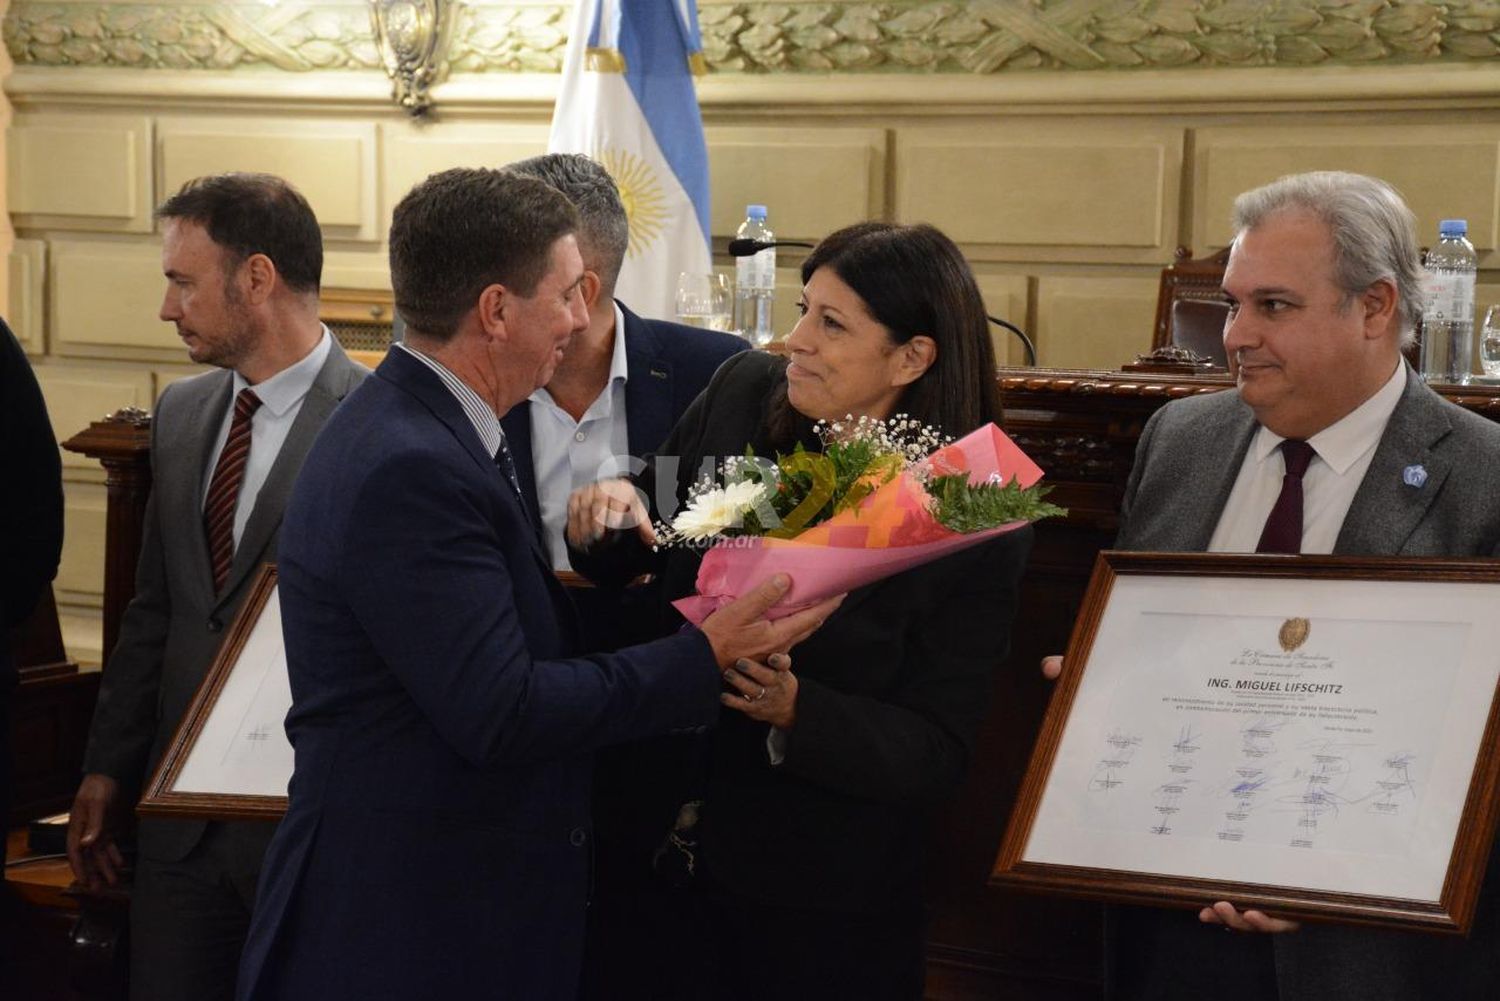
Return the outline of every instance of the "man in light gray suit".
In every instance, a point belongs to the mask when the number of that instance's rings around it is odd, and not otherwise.
[[[153,488],[148,502],[135,594],[124,615],[116,648],[108,655],[67,837],[69,858],[77,879],[92,886],[117,883],[124,859],[115,840],[212,661],[258,567],[275,556],[284,505],[305,456],[326,418],[367,372],[348,359],[318,318],[323,243],[317,220],[305,199],[279,177],[229,173],[191,181],[156,212],[163,224],[163,269],[168,282],[160,317],[174,324],[193,361],[222,369],[173,384],[160,396],[152,426]],[[274,829],[270,823],[218,823],[149,819],[138,826],[139,853],[131,899],[131,996],[154,1000],[231,998],[264,849]]]
[[[1290,176],[1240,196],[1234,207],[1236,236],[1222,286],[1231,307],[1223,338],[1239,390],[1176,401],[1153,415],[1142,435],[1126,492],[1118,548],[1131,550],[1332,553],[1356,555],[1488,556],[1500,549],[1500,427],[1443,400],[1407,368],[1400,355],[1423,311],[1413,214],[1385,183],[1361,175],[1322,172]],[[1193,916],[1169,911],[1125,908],[1110,912],[1113,997],[1394,1001],[1492,997],[1500,980],[1500,860],[1493,858],[1473,931],[1468,941],[1327,925],[1306,927],[1221,901]]]

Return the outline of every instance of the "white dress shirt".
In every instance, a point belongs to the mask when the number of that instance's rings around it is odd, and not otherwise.
[[[578,422],[553,399],[544,386],[530,394],[532,463],[544,536],[554,570],[571,570],[564,539],[568,498],[574,490],[599,480],[630,473],[625,390],[628,376],[623,313],[616,302],[613,352],[607,383]]]
[[[253,387],[237,371],[233,375],[230,404],[225,413],[203,478],[200,497],[200,509],[206,501],[213,473],[228,437],[234,410],[234,401],[243,389],[252,388],[261,402],[251,418],[251,441],[235,512],[233,527],[234,544],[237,548],[260,491],[300,410],[302,404],[331,350],[331,334],[325,325],[318,343],[304,358]]]
[[[1348,415],[1307,440],[1315,454],[1303,478],[1304,506],[1302,554],[1331,554],[1351,504],[1366,473],[1389,420],[1406,388],[1406,365],[1399,361],[1391,377],[1378,391]],[[1253,437],[1209,544],[1210,553],[1254,552],[1269,515],[1281,491],[1285,469],[1279,446],[1284,439],[1262,426]]]

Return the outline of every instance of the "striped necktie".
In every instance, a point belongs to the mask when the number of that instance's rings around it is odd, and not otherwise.
[[[221,591],[231,568],[235,546],[233,531],[237,504],[251,443],[251,420],[261,401],[251,389],[245,388],[236,397],[229,433],[214,469],[204,509],[204,524],[209,550],[215,594]]]

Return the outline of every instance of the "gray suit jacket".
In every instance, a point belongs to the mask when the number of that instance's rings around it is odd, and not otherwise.
[[[1224,999],[1299,1001],[1412,1001],[1492,998],[1500,981],[1500,860],[1493,851],[1472,934],[1467,941],[1328,925],[1307,925],[1297,933],[1271,937],[1228,934],[1199,924],[1195,915],[1133,908],[1111,914],[1115,997],[1167,999],[1206,996]],[[1407,384],[1341,528],[1334,552],[1347,555],[1500,556],[1500,426],[1444,401],[1408,369]],[[1161,551],[1205,551],[1258,424],[1236,392],[1224,392],[1173,402],[1152,417],[1142,434],[1127,489],[1117,549]],[[1406,485],[1403,470],[1421,464],[1428,476],[1420,488]]]
[[[220,370],[175,383],[161,394],[152,424],[152,490],[148,500],[134,597],[123,615],[117,647],[108,654],[85,755],[84,772],[106,774],[120,782],[123,796],[133,803],[163,753],[246,594],[253,571],[275,557],[284,505],[308,450],[329,414],[369,371],[348,359],[336,342],[314,382],[257,497],[223,589],[215,594],[201,512],[202,481],[232,392],[232,372]],[[138,844],[143,855],[164,861],[180,860],[197,843],[206,825],[200,821],[142,820]]]

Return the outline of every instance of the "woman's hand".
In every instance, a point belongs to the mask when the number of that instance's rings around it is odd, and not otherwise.
[[[794,725],[798,682],[791,670],[791,657],[784,653],[776,653],[767,658],[767,664],[762,664],[743,658],[722,673],[725,681],[732,690],[721,694],[721,704],[739,711],[751,718],[782,730],[790,730]]]
[[[631,481],[621,478],[599,481],[580,488],[571,494],[568,501],[565,534],[568,542],[577,550],[586,550],[609,532],[633,529],[645,544],[652,545],[656,540],[647,508],[637,489]]]

